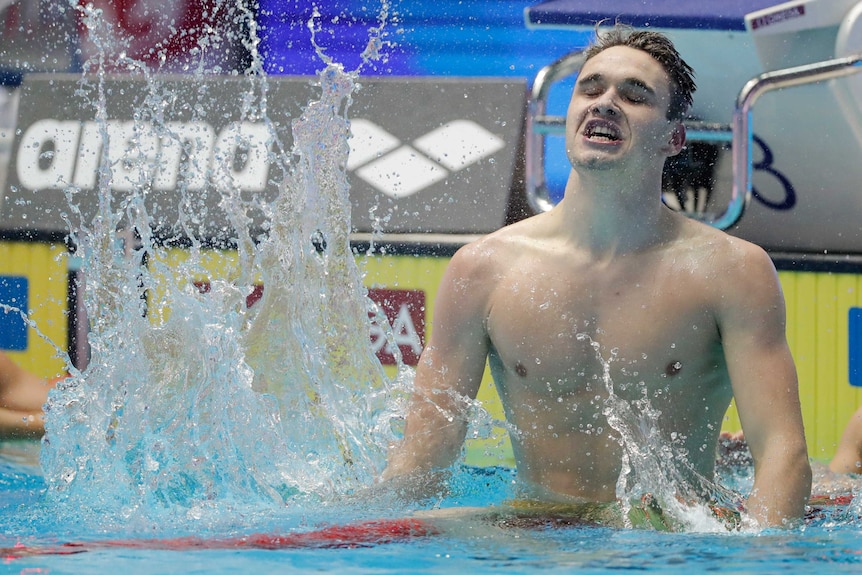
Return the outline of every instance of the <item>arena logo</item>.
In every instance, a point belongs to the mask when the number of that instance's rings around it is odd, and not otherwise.
[[[111,186],[118,191],[130,191],[142,186],[161,191],[183,188],[192,191],[204,190],[208,185],[254,192],[263,191],[267,185],[270,167],[269,156],[273,141],[265,123],[233,122],[219,131],[206,122],[168,122],[161,126],[143,125],[130,120],[109,120],[103,124],[71,120],[41,119],[27,127],[19,142],[15,167],[19,185],[28,190],[61,189],[71,186],[86,190],[95,189],[98,184],[104,141],[109,141],[106,157],[111,169]],[[347,168],[372,187],[393,198],[410,196],[491,155],[505,146],[505,141],[471,120],[456,120],[442,125],[407,145],[374,122],[360,118],[351,120],[350,153]]]
[[[380,192],[394,198],[410,196],[446,178],[451,172],[456,172],[489,156],[505,147],[505,141],[472,120],[460,119],[445,124],[413,141],[412,145],[404,144],[396,137],[371,121],[363,119],[356,119],[351,122],[350,154],[347,168]]]
[[[181,173],[185,188],[194,191],[205,189],[209,181],[221,188],[229,186],[246,191],[262,191],[266,188],[269,166],[270,138],[268,128],[262,123],[238,122],[229,124],[218,133],[210,124],[203,122],[168,122],[159,128],[142,125],[130,120],[109,120],[103,124],[70,120],[42,119],[31,124],[22,135],[17,151],[16,174],[21,187],[32,190],[49,189],[63,189],[71,185],[84,190],[95,189],[98,184],[104,141],[109,143],[106,156],[111,169],[111,188],[120,191],[131,191],[143,185],[158,190],[176,190]]]

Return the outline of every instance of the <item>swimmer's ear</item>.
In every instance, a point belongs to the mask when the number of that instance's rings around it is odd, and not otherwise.
[[[680,153],[686,142],[686,133],[684,125],[680,122],[675,122],[670,137],[666,146],[663,148],[668,156],[674,156]]]

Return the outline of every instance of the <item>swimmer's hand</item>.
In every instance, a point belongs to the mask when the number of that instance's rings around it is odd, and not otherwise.
[[[450,473],[438,470],[418,472],[397,476],[386,479],[384,483],[388,488],[396,493],[400,500],[419,502],[434,499],[438,500],[445,498],[448,494],[448,481]]]
[[[423,505],[440,501],[448,495],[448,480],[451,474],[447,471],[438,470],[430,471],[414,471],[408,474],[393,475],[385,474],[373,485],[362,490],[362,497],[367,497],[377,500],[392,498],[402,503],[417,504]]]

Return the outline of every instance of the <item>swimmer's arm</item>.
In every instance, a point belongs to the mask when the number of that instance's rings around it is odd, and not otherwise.
[[[741,258],[735,258],[733,266],[728,266],[722,308],[719,314],[719,325],[734,394],[744,433],[754,460],[755,480],[747,505],[748,513],[761,526],[785,526],[800,519],[810,495],[811,476],[800,406],[796,370],[785,336],[785,308],[777,275],[767,254],[755,246],[746,245]]]
[[[843,433],[834,457],[830,462],[829,469],[836,473],[849,473],[858,474],[862,473],[862,408],[859,408],[851,417]]]
[[[47,400],[47,396],[51,386],[46,381],[21,367],[10,359],[6,354],[0,353],[0,438],[39,438],[44,432],[42,407]]]
[[[39,439],[44,433],[44,416],[41,411],[35,412],[18,411],[0,408],[0,439]]]
[[[413,394],[406,417],[403,440],[390,450],[387,468],[381,477],[385,480],[423,476],[429,472],[448,468],[458,457],[465,437],[470,403],[476,396],[484,372],[489,346],[486,330],[487,298],[487,280],[468,247],[461,250],[453,257],[442,280],[436,300],[432,334],[417,367]]]

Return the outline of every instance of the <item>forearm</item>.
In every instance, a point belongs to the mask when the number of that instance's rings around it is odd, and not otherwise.
[[[470,410],[478,383],[474,386],[453,385],[444,376],[445,370],[438,367],[444,363],[433,356],[434,348],[428,348],[424,354],[417,371],[414,390],[405,418],[403,438],[390,449],[387,467],[382,476],[383,480],[399,476],[409,476],[450,467],[460,453],[466,433]],[[480,373],[469,380],[482,378]],[[459,382],[461,378],[453,377],[454,382]]]
[[[39,412],[30,412],[13,410],[0,408],[0,439],[39,439],[44,433],[43,413]]]
[[[747,509],[750,516],[762,527],[780,527],[791,526],[804,516],[804,509],[811,495],[811,469],[806,450],[802,448],[792,454],[784,453],[782,458],[777,452],[760,464],[755,464],[755,482],[748,500]]]
[[[857,474],[862,473],[862,454],[857,446],[846,446],[842,444],[839,447],[835,455],[830,462],[828,467],[833,473],[848,474]]]
[[[390,491],[407,500],[416,501],[438,496],[445,490],[446,470],[451,467],[458,455],[464,434],[460,429],[464,426],[457,422],[449,423],[435,430],[424,424],[421,431],[412,430],[405,434],[405,438],[390,449],[387,465],[380,477],[380,486],[385,486]]]
[[[458,421],[446,423],[438,426],[428,425],[427,421],[408,421],[404,439],[390,449],[387,466],[382,475],[382,479],[390,479],[394,477],[414,475],[450,467],[459,454],[465,433],[465,423]]]
[[[862,410],[858,410],[850,419],[843,433],[835,454],[829,465],[830,470],[836,473],[849,473],[858,474],[862,473]]]

